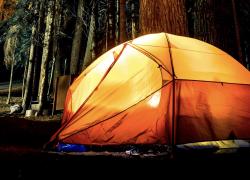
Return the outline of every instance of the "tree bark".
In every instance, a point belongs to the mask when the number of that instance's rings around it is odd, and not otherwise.
[[[33,74],[34,57],[35,41],[36,27],[36,23],[35,21],[32,27],[32,31],[31,44],[29,57],[28,64],[27,75],[27,79],[25,83],[24,98],[23,96],[22,107],[22,113],[25,113],[26,109],[27,109],[29,104],[30,104],[31,98],[31,90]]]
[[[32,85],[32,96],[33,100],[37,100],[39,86],[40,72],[41,65],[42,47],[42,43],[43,41],[41,37],[43,37],[44,20],[44,16],[45,2],[44,0],[40,0],[39,14],[37,25],[37,30],[35,38],[36,40],[36,45],[34,59],[34,75]]]
[[[55,5],[55,16],[53,26],[54,26],[53,37],[53,70],[54,68],[53,75],[53,79],[51,76],[51,80],[53,80],[53,90],[55,90],[56,86],[56,81],[57,77],[61,75],[61,60],[60,49],[60,45],[59,41],[61,28],[61,17],[62,15],[61,0],[56,0]],[[48,92],[49,94],[50,90],[50,88]]]
[[[18,38],[19,28],[16,33],[18,33],[14,36],[16,36],[14,40],[14,48],[12,52],[11,65],[10,79],[9,84],[8,96],[7,99],[6,104],[9,104],[11,99],[12,86],[13,78],[14,65],[15,61],[15,54],[16,46]]]
[[[108,39],[109,34],[108,27],[109,27],[109,23],[108,20],[109,22],[108,18],[109,20],[108,16],[107,14],[107,16],[105,28],[105,50],[107,53],[108,49],[108,43],[109,37]]]
[[[23,98],[22,103],[22,113],[25,113],[26,110],[31,101],[31,93],[33,77],[34,67],[34,58],[35,50],[36,42],[35,44],[36,39],[37,27],[37,18],[39,2],[35,2],[34,10],[34,14],[35,16],[34,21],[32,26],[31,43],[29,54],[29,58],[27,63],[27,71],[25,85]]]
[[[235,0],[231,0],[232,4],[233,17],[235,30],[236,41],[237,45],[237,50],[239,61],[241,64],[245,65],[244,61],[243,63],[243,58],[241,45],[240,30],[238,19],[236,9]]]
[[[39,84],[39,99],[38,110],[37,115],[40,115],[42,113],[46,99],[46,89],[47,71],[47,67],[49,55],[49,49],[51,38],[51,33],[53,18],[54,18],[53,15],[54,1],[49,1],[48,4],[48,10],[46,20],[46,26],[43,44],[43,51],[42,55],[41,68]]]
[[[79,69],[78,70],[79,64],[79,60],[81,47],[81,43],[83,32],[83,20],[84,4],[84,0],[79,0],[78,5],[77,14],[77,18],[75,27],[75,31],[73,39],[71,55],[70,68],[70,74],[77,74]]]
[[[195,0],[193,6],[193,25],[194,37],[203,41],[207,42],[211,44],[216,45],[218,44],[217,36],[217,32],[215,22],[215,15],[216,17],[215,10],[215,0]]]
[[[131,35],[132,33],[132,39],[135,39],[137,36],[136,24],[135,15],[135,5],[133,1],[132,2],[131,6],[132,16],[132,20],[131,24],[132,28],[131,26],[132,31]]]
[[[14,62],[14,54],[16,53],[13,53],[13,56],[11,64],[11,70],[10,77],[9,86],[8,95],[7,99],[6,104],[9,104],[10,103],[11,95],[12,88],[13,76]]]
[[[119,23],[120,31],[120,35],[119,39],[120,43],[122,43],[126,41],[127,40],[126,29],[126,6],[125,8],[126,4],[126,0],[120,0],[120,5],[119,3],[120,9],[120,16],[119,20],[120,19]]]
[[[91,64],[91,63],[94,59],[95,53],[94,54],[94,49],[95,41],[94,43],[95,29],[95,17],[94,8],[95,4],[93,4],[92,10],[91,12],[90,23],[89,27],[88,38],[85,54],[83,64],[82,70],[86,69],[87,66]]]
[[[232,6],[231,1],[225,0],[200,0],[192,1],[190,0],[191,4],[190,5],[192,17],[191,19],[192,23],[191,29],[193,29],[192,36],[196,38],[207,42],[214,45],[228,53],[233,56],[237,58],[237,48],[234,28],[232,20],[233,20]],[[217,15],[220,14],[220,16]]]
[[[26,60],[25,65],[24,73],[23,78],[22,91],[22,101],[24,97],[25,87],[26,82],[27,78],[28,64],[28,60]]]
[[[107,50],[108,50],[114,47],[115,45],[115,5],[114,0],[109,0],[107,1],[108,5],[108,8],[107,13],[108,11],[107,17],[108,15],[107,22],[107,40],[106,38],[107,46]]]
[[[115,20],[115,45],[117,46],[120,42],[120,24],[119,26],[120,20],[120,0],[115,0],[116,8],[115,15],[116,13]]]
[[[165,32],[180,35],[188,35],[187,21],[185,5],[185,0],[159,0],[155,1],[149,0],[140,0],[140,34],[157,33],[161,32]]]

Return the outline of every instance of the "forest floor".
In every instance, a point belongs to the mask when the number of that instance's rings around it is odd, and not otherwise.
[[[109,167],[105,164],[111,164],[113,168],[121,167],[127,169],[131,172],[136,171],[136,168],[140,167],[151,168],[176,167],[186,169],[187,164],[196,164],[197,167],[203,167],[199,164],[213,164],[217,166],[227,163],[231,164],[232,162],[236,165],[246,162],[250,164],[250,149],[239,149],[222,153],[215,153],[211,151],[197,151],[183,152],[179,151],[173,152],[168,149],[155,152],[151,151],[134,154],[128,154],[125,149],[120,149],[121,151],[114,149],[103,149],[96,151],[91,151],[80,153],[68,153],[44,150],[43,146],[57,130],[60,125],[61,113],[54,116],[31,117],[27,118],[19,114],[9,114],[9,109],[10,105],[5,104],[6,100],[6,96],[0,96],[0,167],[4,164],[4,168],[0,168],[0,173],[7,173],[8,177],[16,178],[37,177],[37,173],[40,177],[46,178],[51,177],[52,172],[57,178],[59,173],[64,170],[71,172],[80,167],[90,169],[101,168],[101,169]],[[11,101],[20,104],[21,102],[21,97],[13,97]]]

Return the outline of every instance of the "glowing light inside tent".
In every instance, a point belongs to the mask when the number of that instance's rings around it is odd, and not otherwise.
[[[154,94],[149,100],[148,103],[150,106],[155,108],[158,107],[159,103],[160,103],[161,95],[161,91],[158,91],[155,93]]]
[[[113,62],[114,60],[114,56],[113,58],[112,54],[110,54],[110,57],[109,57],[105,60],[101,62],[100,63],[97,67],[98,71],[102,73],[106,72],[110,66]]]

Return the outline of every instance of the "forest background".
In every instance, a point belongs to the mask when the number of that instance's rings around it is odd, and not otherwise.
[[[38,114],[41,113],[46,103],[50,101],[53,97],[57,77],[64,75],[77,75],[83,71],[86,67],[98,57],[107,51],[119,44],[145,34],[163,32],[196,38],[207,42],[214,45],[223,50],[235,58],[244,66],[249,69],[250,65],[249,59],[250,55],[250,0],[0,0],[0,83],[7,82],[11,85],[13,81],[22,83],[22,102],[23,112],[30,107],[31,101],[37,101],[39,105],[39,109]],[[10,104],[10,97],[6,102]]]

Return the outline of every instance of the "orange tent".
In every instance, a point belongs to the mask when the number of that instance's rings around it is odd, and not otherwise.
[[[96,145],[141,144],[179,144],[204,141],[229,139],[232,135],[239,139],[250,139],[250,72],[230,56],[221,50],[213,46],[195,39],[163,33],[146,35],[120,45],[112,49],[100,57],[87,68],[73,83],[67,93],[61,128],[55,133],[51,140],[77,144]]]

